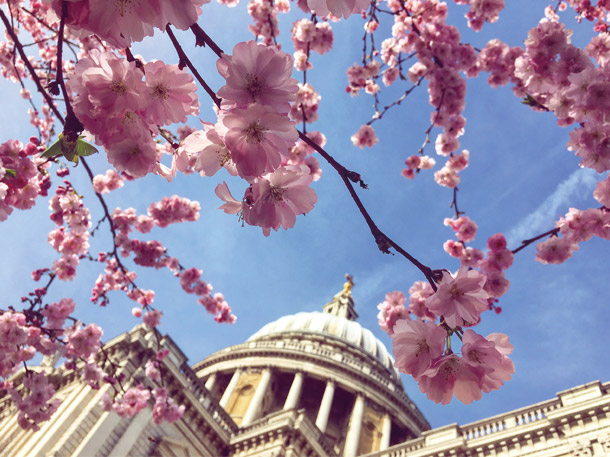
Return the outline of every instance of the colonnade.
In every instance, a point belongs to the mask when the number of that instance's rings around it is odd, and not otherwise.
[[[365,397],[360,393],[356,393],[349,420],[349,424],[344,447],[343,457],[356,457],[358,450],[366,402]],[[264,368],[261,373],[261,377],[256,387],[255,391],[241,423],[242,427],[248,426],[257,418],[257,414],[261,408],[264,397],[270,386],[272,377],[272,372],[270,368]],[[317,414],[315,424],[320,431],[325,432],[327,428],[336,389],[336,382],[330,378],[326,383],[324,391]],[[282,409],[288,410],[297,408],[301,397],[305,376],[303,372],[297,371],[294,375],[291,385]],[[233,374],[219,401],[220,406],[226,407],[238,383],[240,377],[245,370],[239,367]],[[387,449],[390,444],[390,438],[392,425],[390,416],[387,412],[383,415],[382,434],[379,450]],[[213,388],[217,378],[216,373],[212,373],[206,380],[205,386],[209,391]]]

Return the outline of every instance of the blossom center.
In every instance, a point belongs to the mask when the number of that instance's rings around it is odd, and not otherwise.
[[[259,97],[265,87],[265,81],[260,79],[258,75],[248,74],[245,76],[246,80],[246,89],[250,95],[254,98]]]
[[[271,185],[269,192],[270,195],[272,199],[276,202],[282,202],[283,200],[283,195],[285,191],[285,189],[280,187],[272,186]]]
[[[246,130],[246,141],[249,143],[261,143],[264,138],[264,133],[266,129],[260,125],[259,121],[256,121],[248,126]]]
[[[417,348],[415,356],[418,357],[419,357],[420,354],[425,353],[429,351],[429,347],[426,341],[422,339],[423,340],[419,340],[417,344]]]
[[[230,155],[227,149],[225,148],[220,148],[216,150],[217,156],[220,166],[224,167],[231,159]]]
[[[452,298],[455,299],[456,299],[463,296],[464,294],[465,293],[461,290],[460,289],[457,284],[453,284],[449,292]]]
[[[158,84],[152,89],[152,93],[153,97],[161,100],[165,100],[168,99],[169,95],[168,96],[169,90],[166,86],[162,84]]]
[[[131,125],[135,123],[138,120],[139,116],[135,113],[131,111],[126,111],[124,114],[122,122],[123,125]]]
[[[127,88],[123,80],[113,80],[111,83],[110,87],[112,91],[118,95],[123,95],[127,92]]]
[[[116,10],[120,16],[124,16],[132,10],[133,6],[134,0],[114,0],[114,2]]]

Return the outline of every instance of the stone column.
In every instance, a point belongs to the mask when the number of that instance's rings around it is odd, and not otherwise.
[[[320,431],[325,432],[327,425],[330,412],[334,395],[335,385],[334,380],[327,380],[326,386],[321,402],[315,424],[320,430]]]
[[[292,409],[298,407],[298,405],[302,388],[304,376],[302,372],[298,372],[294,374],[294,378],[284,405],[283,409],[286,410]]]
[[[383,417],[382,436],[379,450],[384,450],[388,448],[390,444],[391,430],[391,419],[389,414],[385,413]]]
[[[238,368],[234,373],[218,404],[225,409],[231,396],[237,384],[239,378],[243,369]]]
[[[358,449],[361,428],[364,411],[364,397],[360,394],[358,394],[355,401],[349,424],[349,428],[346,439],[344,451],[344,457],[356,457]]]
[[[269,368],[265,368],[262,372],[262,375],[255,392],[250,403],[242,421],[241,426],[243,427],[249,425],[255,418],[260,409],[266,392],[269,386],[271,378],[271,371]]]
[[[207,389],[211,391],[215,383],[216,379],[216,373],[212,373],[207,379],[205,383],[206,390]]]

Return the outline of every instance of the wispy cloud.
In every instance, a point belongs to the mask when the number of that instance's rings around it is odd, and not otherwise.
[[[561,212],[563,207],[578,199],[583,199],[590,195],[597,182],[597,175],[595,171],[587,168],[583,168],[575,171],[565,180],[559,184],[553,193],[547,197],[541,205],[534,211],[516,224],[513,228],[509,230],[507,236],[509,244],[512,245],[537,234],[540,232],[548,230],[553,222]]]

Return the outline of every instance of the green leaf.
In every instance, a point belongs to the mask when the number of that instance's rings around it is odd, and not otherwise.
[[[78,138],[76,142],[70,142],[66,140],[63,134],[59,134],[59,139],[42,154],[42,157],[49,158],[53,158],[62,155],[68,160],[78,164],[79,156],[88,156],[99,151],[95,147],[89,144],[80,138]]]
[[[48,158],[53,158],[63,154],[62,143],[62,139],[59,139],[49,147],[41,156],[41,157]]]
[[[12,177],[16,177],[16,170],[12,169],[5,168],[5,174],[10,176]]]
[[[82,156],[84,157],[89,156],[99,151],[93,146],[86,142],[80,138],[76,141],[76,152],[78,156]]]

